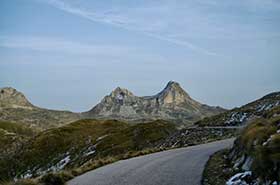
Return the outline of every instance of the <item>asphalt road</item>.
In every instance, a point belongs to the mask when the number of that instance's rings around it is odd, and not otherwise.
[[[126,160],[119,161],[115,163],[93,170],[75,178],[67,183],[69,185],[200,185],[203,169],[210,155],[217,151],[231,146],[233,142],[233,138],[221,141],[206,144],[183,148],[166,151],[138,157]]]

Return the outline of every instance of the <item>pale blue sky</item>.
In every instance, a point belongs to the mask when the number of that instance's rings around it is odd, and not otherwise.
[[[124,87],[132,91],[136,95],[142,96],[155,94],[161,90],[169,80],[178,81],[189,94],[199,101],[212,105],[218,105],[228,108],[239,106],[273,91],[280,91],[280,2],[276,0],[237,0],[233,1],[209,0],[158,0],[154,1],[142,0],[35,0],[1,0],[0,5],[0,87],[11,86],[25,93],[28,98],[36,105],[54,109],[66,109],[74,111],[85,111],[91,108],[113,89],[118,86]]]

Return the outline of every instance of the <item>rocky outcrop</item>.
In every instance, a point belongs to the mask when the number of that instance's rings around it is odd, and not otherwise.
[[[35,107],[26,99],[26,98],[22,93],[17,91],[16,89],[10,87],[6,87],[4,88],[0,88],[0,107],[4,107],[9,108],[7,107],[14,108],[24,108],[31,109]]]
[[[170,81],[164,89],[159,93],[153,96],[148,96],[140,97],[136,96],[131,92],[127,90],[119,87],[112,91],[110,95],[105,96],[101,102],[88,112],[84,113],[85,117],[89,117],[107,119],[118,119],[128,121],[148,121],[152,120],[161,119],[173,121],[183,123],[188,123],[196,121],[204,117],[214,115],[220,113],[224,111],[224,109],[217,107],[213,107],[206,105],[204,105],[192,99],[181,87],[177,82]]]

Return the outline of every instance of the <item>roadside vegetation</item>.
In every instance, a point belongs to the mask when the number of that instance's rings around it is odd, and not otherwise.
[[[203,172],[202,185],[225,185],[229,178],[239,171],[237,171],[231,168],[231,163],[229,157],[228,159],[229,149],[225,149],[217,152],[212,155],[208,161]]]
[[[231,151],[222,151],[213,155],[208,162],[204,172],[204,177],[203,184],[212,185],[219,185],[218,182],[222,184],[228,181],[228,184],[233,184],[238,181],[244,184],[280,184],[280,105],[270,110],[265,111],[262,116],[263,117],[254,120],[242,131],[240,136],[236,140],[234,146]],[[230,174],[234,177],[229,182]]]

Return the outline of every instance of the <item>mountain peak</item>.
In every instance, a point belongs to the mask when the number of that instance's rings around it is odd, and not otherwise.
[[[178,82],[174,81],[169,81],[167,84],[167,88],[168,86],[172,87],[173,86],[174,87],[179,86],[180,88],[180,84]]]
[[[126,96],[134,96],[133,93],[126,89],[124,88],[118,87],[112,91],[110,95],[111,97],[115,97],[119,99],[122,99]]]
[[[157,96],[158,97],[164,100],[163,101],[163,102],[168,104],[172,103],[179,104],[187,101],[191,99],[191,98],[185,90],[181,87],[179,83],[174,81],[169,81],[166,86]]]
[[[164,89],[169,90],[173,90],[171,89],[176,90],[180,90],[181,92],[181,90],[185,92],[182,88],[178,82],[173,81],[169,81]]]
[[[0,106],[3,107],[33,107],[33,106],[26,98],[22,93],[11,87],[3,87],[5,88],[0,88]]]
[[[157,94],[152,96],[136,96],[126,89],[118,87],[110,93],[111,94],[104,97],[101,102],[94,107],[89,111],[84,114],[89,117],[108,119],[119,119],[127,121],[152,120],[156,119],[175,120],[184,120],[184,122],[191,122],[199,120],[203,117],[216,114],[223,111],[211,106],[204,105],[192,99],[183,89],[178,82],[173,81],[169,81],[163,90]]]

